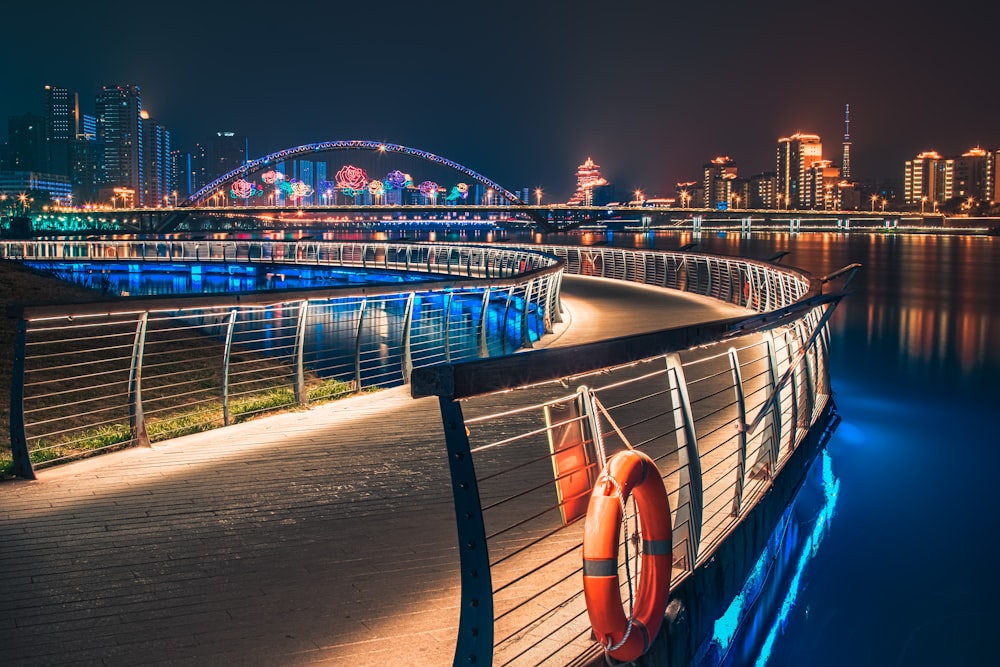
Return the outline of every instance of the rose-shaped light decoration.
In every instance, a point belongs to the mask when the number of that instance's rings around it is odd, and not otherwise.
[[[356,192],[360,191],[366,187],[369,181],[366,173],[364,169],[351,165],[345,165],[336,173],[336,186],[347,191]]]
[[[406,174],[398,170],[394,170],[387,173],[385,180],[386,186],[390,189],[402,189],[406,185],[408,178]]]
[[[292,197],[299,199],[309,196],[313,193],[313,187],[302,181],[292,181]]]
[[[380,197],[384,194],[385,190],[385,184],[380,180],[375,180],[369,181],[368,185],[368,189],[371,194],[376,197]]]
[[[284,174],[273,170],[269,170],[261,174],[261,178],[262,182],[266,184],[271,185],[275,183],[284,179]]]
[[[439,186],[436,182],[430,181],[424,181],[419,186],[419,190],[421,194],[428,198],[435,199],[438,193]]]
[[[231,190],[232,193],[235,198],[248,198],[253,194],[255,187],[253,183],[241,178],[232,183]]]

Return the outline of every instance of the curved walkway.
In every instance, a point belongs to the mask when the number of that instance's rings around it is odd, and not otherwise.
[[[4,584],[0,599],[0,665],[451,665],[458,615],[458,562],[449,478],[436,399],[412,399],[406,386],[167,441],[149,449],[123,451],[39,472],[37,481],[0,482],[0,568]],[[571,345],[720,318],[747,311],[705,298],[609,280],[566,276],[563,285],[565,320],[540,346]]]

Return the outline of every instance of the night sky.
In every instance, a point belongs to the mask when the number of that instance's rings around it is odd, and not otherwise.
[[[642,188],[647,196],[674,194],[676,181],[699,179],[701,165],[720,153],[734,157],[743,176],[773,169],[776,139],[800,131],[821,134],[825,156],[839,165],[844,103],[850,103],[854,178],[901,181],[903,161],[928,148],[951,156],[977,145],[999,148],[996,29],[987,2],[947,3],[930,13],[921,5],[850,0],[835,3],[769,2],[522,2],[314,2],[148,3],[103,0],[98,3],[18,3],[5,7],[0,48],[0,137],[6,139],[6,116],[41,110],[45,83],[80,92],[83,112],[94,114],[94,95],[103,84],[136,83],[152,116],[171,129],[175,146],[186,149],[218,129],[248,134],[251,157],[294,145],[336,139],[378,139],[428,150],[463,164],[510,188],[542,186],[547,201],[567,199],[573,189],[575,167],[590,155],[621,192]]]

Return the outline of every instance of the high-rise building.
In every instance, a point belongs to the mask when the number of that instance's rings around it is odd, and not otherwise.
[[[46,169],[47,173],[70,176],[70,144],[75,138],[76,119],[74,117],[77,107],[74,98],[66,88],[56,86],[46,85],[44,89],[45,95],[46,139]]]
[[[919,204],[923,202],[942,203],[946,198],[945,194],[950,188],[946,181],[947,172],[945,161],[940,154],[935,151],[925,151],[917,155],[915,159],[906,161],[904,169],[904,204]]]
[[[729,156],[719,156],[704,165],[702,184],[704,190],[705,206],[712,208],[716,208],[720,206],[727,207],[731,205],[735,193],[734,182],[737,178],[738,168],[734,161]]]
[[[190,196],[195,190],[193,187],[192,157],[190,153],[184,152],[174,148],[170,154],[171,162],[172,182],[175,184],[170,194],[172,205]]]
[[[12,116],[8,118],[8,141],[4,163],[1,169],[9,171],[47,173],[46,123],[44,118],[35,114],[28,113],[20,116]]]
[[[803,190],[803,208],[825,210],[840,210],[840,194],[841,170],[833,166],[831,160],[815,160],[806,172],[805,186]]]
[[[143,188],[143,166],[141,122],[141,97],[139,88],[133,85],[103,86],[96,100],[98,127],[98,134],[103,143],[104,160],[102,181],[104,197],[110,200],[116,187],[125,202],[131,190],[131,201],[138,203]]]
[[[765,172],[750,177],[748,184],[748,208],[757,208],[772,209],[776,208],[777,198],[776,200],[777,180],[776,174],[772,172]]]
[[[206,183],[222,176],[240,167],[246,163],[248,155],[248,141],[246,136],[230,131],[220,131],[209,137],[205,143],[205,169]]]
[[[780,138],[778,142],[776,175],[778,179],[776,197],[777,195],[779,207],[794,208],[802,208],[805,202],[803,191],[805,183],[806,172],[816,160],[822,159],[822,144],[819,135],[796,133],[790,137]]]
[[[143,183],[140,198],[140,206],[153,207],[166,205],[174,188],[170,156],[170,134],[168,129],[150,116],[146,110],[141,110],[142,128]]]

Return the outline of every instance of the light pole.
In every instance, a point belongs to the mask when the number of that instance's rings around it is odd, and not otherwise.
[[[539,187],[535,189],[536,202],[536,206],[540,206],[542,198],[543,190]]]
[[[921,215],[923,216],[925,212],[925,205],[927,200],[927,196],[922,196],[921,199]]]
[[[887,202],[887,200],[883,198],[881,201],[881,211],[884,213]]]
[[[879,198],[877,194],[873,194],[871,197],[871,212],[874,212],[875,205]]]

